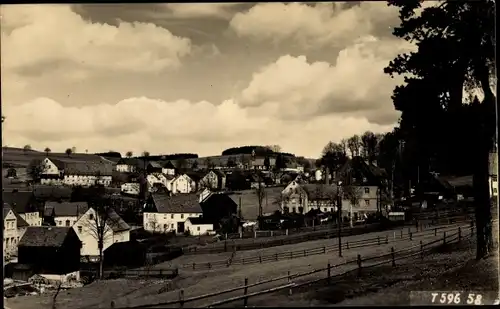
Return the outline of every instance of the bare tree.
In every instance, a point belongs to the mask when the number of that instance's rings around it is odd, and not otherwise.
[[[362,196],[362,192],[360,187],[351,184],[343,187],[343,198],[349,201],[350,203],[350,210],[349,208],[350,216],[350,225],[352,228],[353,224],[353,214],[352,207],[354,206],[358,206],[360,200]]]
[[[73,152],[71,148],[67,148],[65,151],[65,153],[69,158]]]
[[[349,148],[348,147],[348,140],[346,139],[342,139],[340,142],[340,147],[344,155],[348,155],[347,154]]]
[[[26,169],[27,174],[32,178],[33,183],[37,183],[41,178],[41,176],[45,170],[45,166],[43,165],[43,161],[39,159],[35,159],[31,161]]]
[[[47,158],[48,156],[51,151],[51,149],[47,147],[44,149],[44,153],[45,151]]]
[[[133,156],[133,152],[131,151],[127,151],[126,153],[126,157],[129,158],[131,158]]]
[[[28,154],[26,153],[32,150],[32,149],[31,145],[28,144],[23,147],[23,151],[25,155]]]
[[[350,137],[347,142],[348,143],[348,147],[352,157],[361,155],[360,154],[361,146],[361,139],[359,135],[355,135],[351,137]]]
[[[103,198],[104,192],[104,187],[100,186],[94,186],[96,193],[92,195],[92,201],[89,201],[90,208],[83,226],[85,232],[92,236],[98,242],[99,258],[99,278],[103,280],[104,251],[104,247],[107,242],[112,240],[113,234],[113,227],[118,225],[120,218],[111,207],[109,201]]]

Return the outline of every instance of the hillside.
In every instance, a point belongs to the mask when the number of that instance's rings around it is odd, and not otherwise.
[[[10,165],[13,167],[27,167],[33,159],[43,159],[47,156],[46,153],[32,150],[25,151],[20,148],[6,147],[2,147],[2,156],[3,166]],[[74,153],[69,156],[64,153],[54,153],[49,154],[50,157],[57,158],[63,158],[69,161],[80,162],[97,161],[101,160],[101,157],[96,155],[90,154]]]

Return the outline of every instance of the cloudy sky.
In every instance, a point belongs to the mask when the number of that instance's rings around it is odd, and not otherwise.
[[[325,143],[368,130],[379,132],[391,130],[399,118],[390,98],[394,86],[400,82],[383,74],[383,69],[395,55],[414,48],[407,43],[391,36],[392,27],[398,24],[398,11],[382,2],[314,3],[214,4],[20,5],[5,5],[1,7],[1,48],[2,114],[7,117],[3,125],[3,145],[22,147],[29,143],[35,150],[50,147],[54,152],[75,146],[78,152],[121,151],[164,153],[192,152],[201,155],[216,155],[226,148],[234,146],[280,144],[285,151],[309,157],[318,157]]]

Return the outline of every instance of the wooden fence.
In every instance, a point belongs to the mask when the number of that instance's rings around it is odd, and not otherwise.
[[[264,255],[235,259],[234,257],[224,260],[215,261],[204,263],[191,263],[182,265],[182,268],[196,270],[207,270],[221,268],[225,268],[234,265],[245,265],[279,261],[279,260],[299,258],[314,255],[325,254],[332,251],[338,251],[338,242],[335,244],[327,245],[308,249],[291,251],[287,251]],[[439,232],[446,230],[457,229],[453,227],[444,226],[444,227],[435,228],[430,230],[411,232],[411,227],[405,234],[403,229],[397,232],[392,233],[392,235],[387,234],[382,237],[376,237],[352,241],[344,241],[341,245],[343,250],[346,250],[363,247],[372,247],[390,243],[423,238],[434,237]],[[470,224],[460,226],[463,228],[470,226]]]
[[[124,278],[152,277],[167,278],[173,278],[177,276],[179,272],[177,268],[164,268],[160,269],[156,268],[156,269],[150,268],[152,269],[121,269],[107,270],[103,271],[103,277],[107,279]],[[84,272],[95,273],[97,276],[97,270],[87,270]]]
[[[175,305],[183,309],[185,304],[243,290],[243,295],[233,297],[213,302],[203,306],[209,308],[231,303],[238,301],[242,301],[244,306],[248,305],[249,298],[288,289],[291,296],[292,289],[324,281],[331,283],[333,278],[344,276],[352,272],[357,272],[358,275],[362,275],[363,269],[389,264],[396,268],[398,261],[416,256],[418,256],[423,259],[426,253],[429,253],[443,244],[449,244],[473,235],[474,231],[474,227],[470,225],[470,229],[464,229],[458,227],[455,233],[451,233],[444,231],[441,238],[425,243],[420,240],[420,244],[404,248],[396,251],[393,246],[388,253],[371,257],[363,257],[358,254],[357,258],[335,265],[328,264],[327,267],[296,274],[291,274],[289,270],[287,275],[269,279],[253,283],[249,283],[246,277],[244,281],[244,285],[202,295],[186,298],[183,289],[179,290],[179,299],[165,302],[137,306],[121,307],[124,309],[146,308],[160,306],[164,307]],[[280,281],[286,281],[286,283],[267,289],[251,293],[247,293],[249,288]],[[294,280],[321,273],[327,273],[319,278],[305,280],[302,282],[292,282]],[[347,265],[353,265],[351,269],[336,274],[332,274],[332,270]],[[466,236],[466,230],[471,230]],[[114,307],[114,302],[112,302],[110,307]]]
[[[205,247],[193,247],[183,248],[184,255],[221,253],[233,251],[240,251],[253,250],[292,244],[309,241],[324,239],[334,238],[338,237],[338,229],[330,228],[320,231],[312,232],[307,234],[278,237],[264,241],[260,241],[257,239],[251,240],[251,242],[243,243],[239,243],[228,241],[223,241],[219,244],[213,245],[209,245]],[[341,237],[358,235],[371,232],[384,230],[380,224],[369,224],[371,225],[357,226],[352,228],[342,229]],[[470,218],[463,216],[460,216],[449,218],[448,222],[454,221],[455,222],[466,221]],[[417,230],[425,227],[422,223],[416,227]]]

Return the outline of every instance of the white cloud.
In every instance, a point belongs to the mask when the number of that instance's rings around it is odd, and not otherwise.
[[[397,16],[397,8],[387,6],[386,2],[362,2],[361,4],[345,9],[344,5],[331,3],[320,3],[314,6],[298,3],[264,3],[256,5],[246,12],[236,14],[230,21],[230,27],[240,36],[264,40],[280,41],[290,39],[301,43],[304,47],[333,46],[344,46],[361,37],[374,32],[381,27],[388,27]]]
[[[115,104],[102,104],[78,108],[66,107],[48,98],[40,98],[18,106],[5,105],[3,113],[9,117],[3,125],[4,144],[22,147],[26,143],[38,149],[49,147],[54,151],[62,151],[69,147],[75,146],[77,150],[106,151],[111,149],[123,152],[130,150],[139,153],[146,150],[152,153],[187,152],[195,152],[201,155],[211,155],[218,154],[225,148],[241,145],[260,144],[280,144],[286,151],[295,152],[299,155],[317,157],[328,140],[337,139],[366,130],[385,131],[392,127],[371,124],[362,117],[342,117],[331,115],[317,117],[307,122],[280,120],[271,113],[252,113],[252,109],[243,109],[232,100],[228,100],[216,105],[205,102],[194,103],[183,100],[168,102],[143,97],[126,99]]]
[[[1,7],[2,45],[1,56],[3,69],[26,70],[43,67],[54,67],[61,64],[70,63],[89,69],[102,69],[139,72],[155,72],[180,65],[181,58],[190,53],[191,49],[191,43],[189,39],[175,36],[168,30],[148,23],[133,23],[121,22],[117,27],[106,24],[93,23],[83,20],[81,16],[75,13],[66,5],[7,5]],[[75,76],[82,79],[83,71]]]
[[[305,56],[294,57],[289,55],[280,57],[276,62],[265,67],[254,75],[248,87],[242,91],[241,102],[242,106],[257,106],[272,104],[276,110],[277,117],[298,119],[320,114],[345,113],[352,115],[367,114],[370,121],[382,123],[393,122],[397,120],[398,114],[394,110],[390,97],[395,86],[400,80],[391,78],[383,73],[383,69],[394,56],[403,51],[410,50],[412,46],[403,41],[389,40],[381,41],[371,36],[361,38],[353,45],[343,50],[339,54],[335,65],[325,62],[319,62],[309,63]]]

